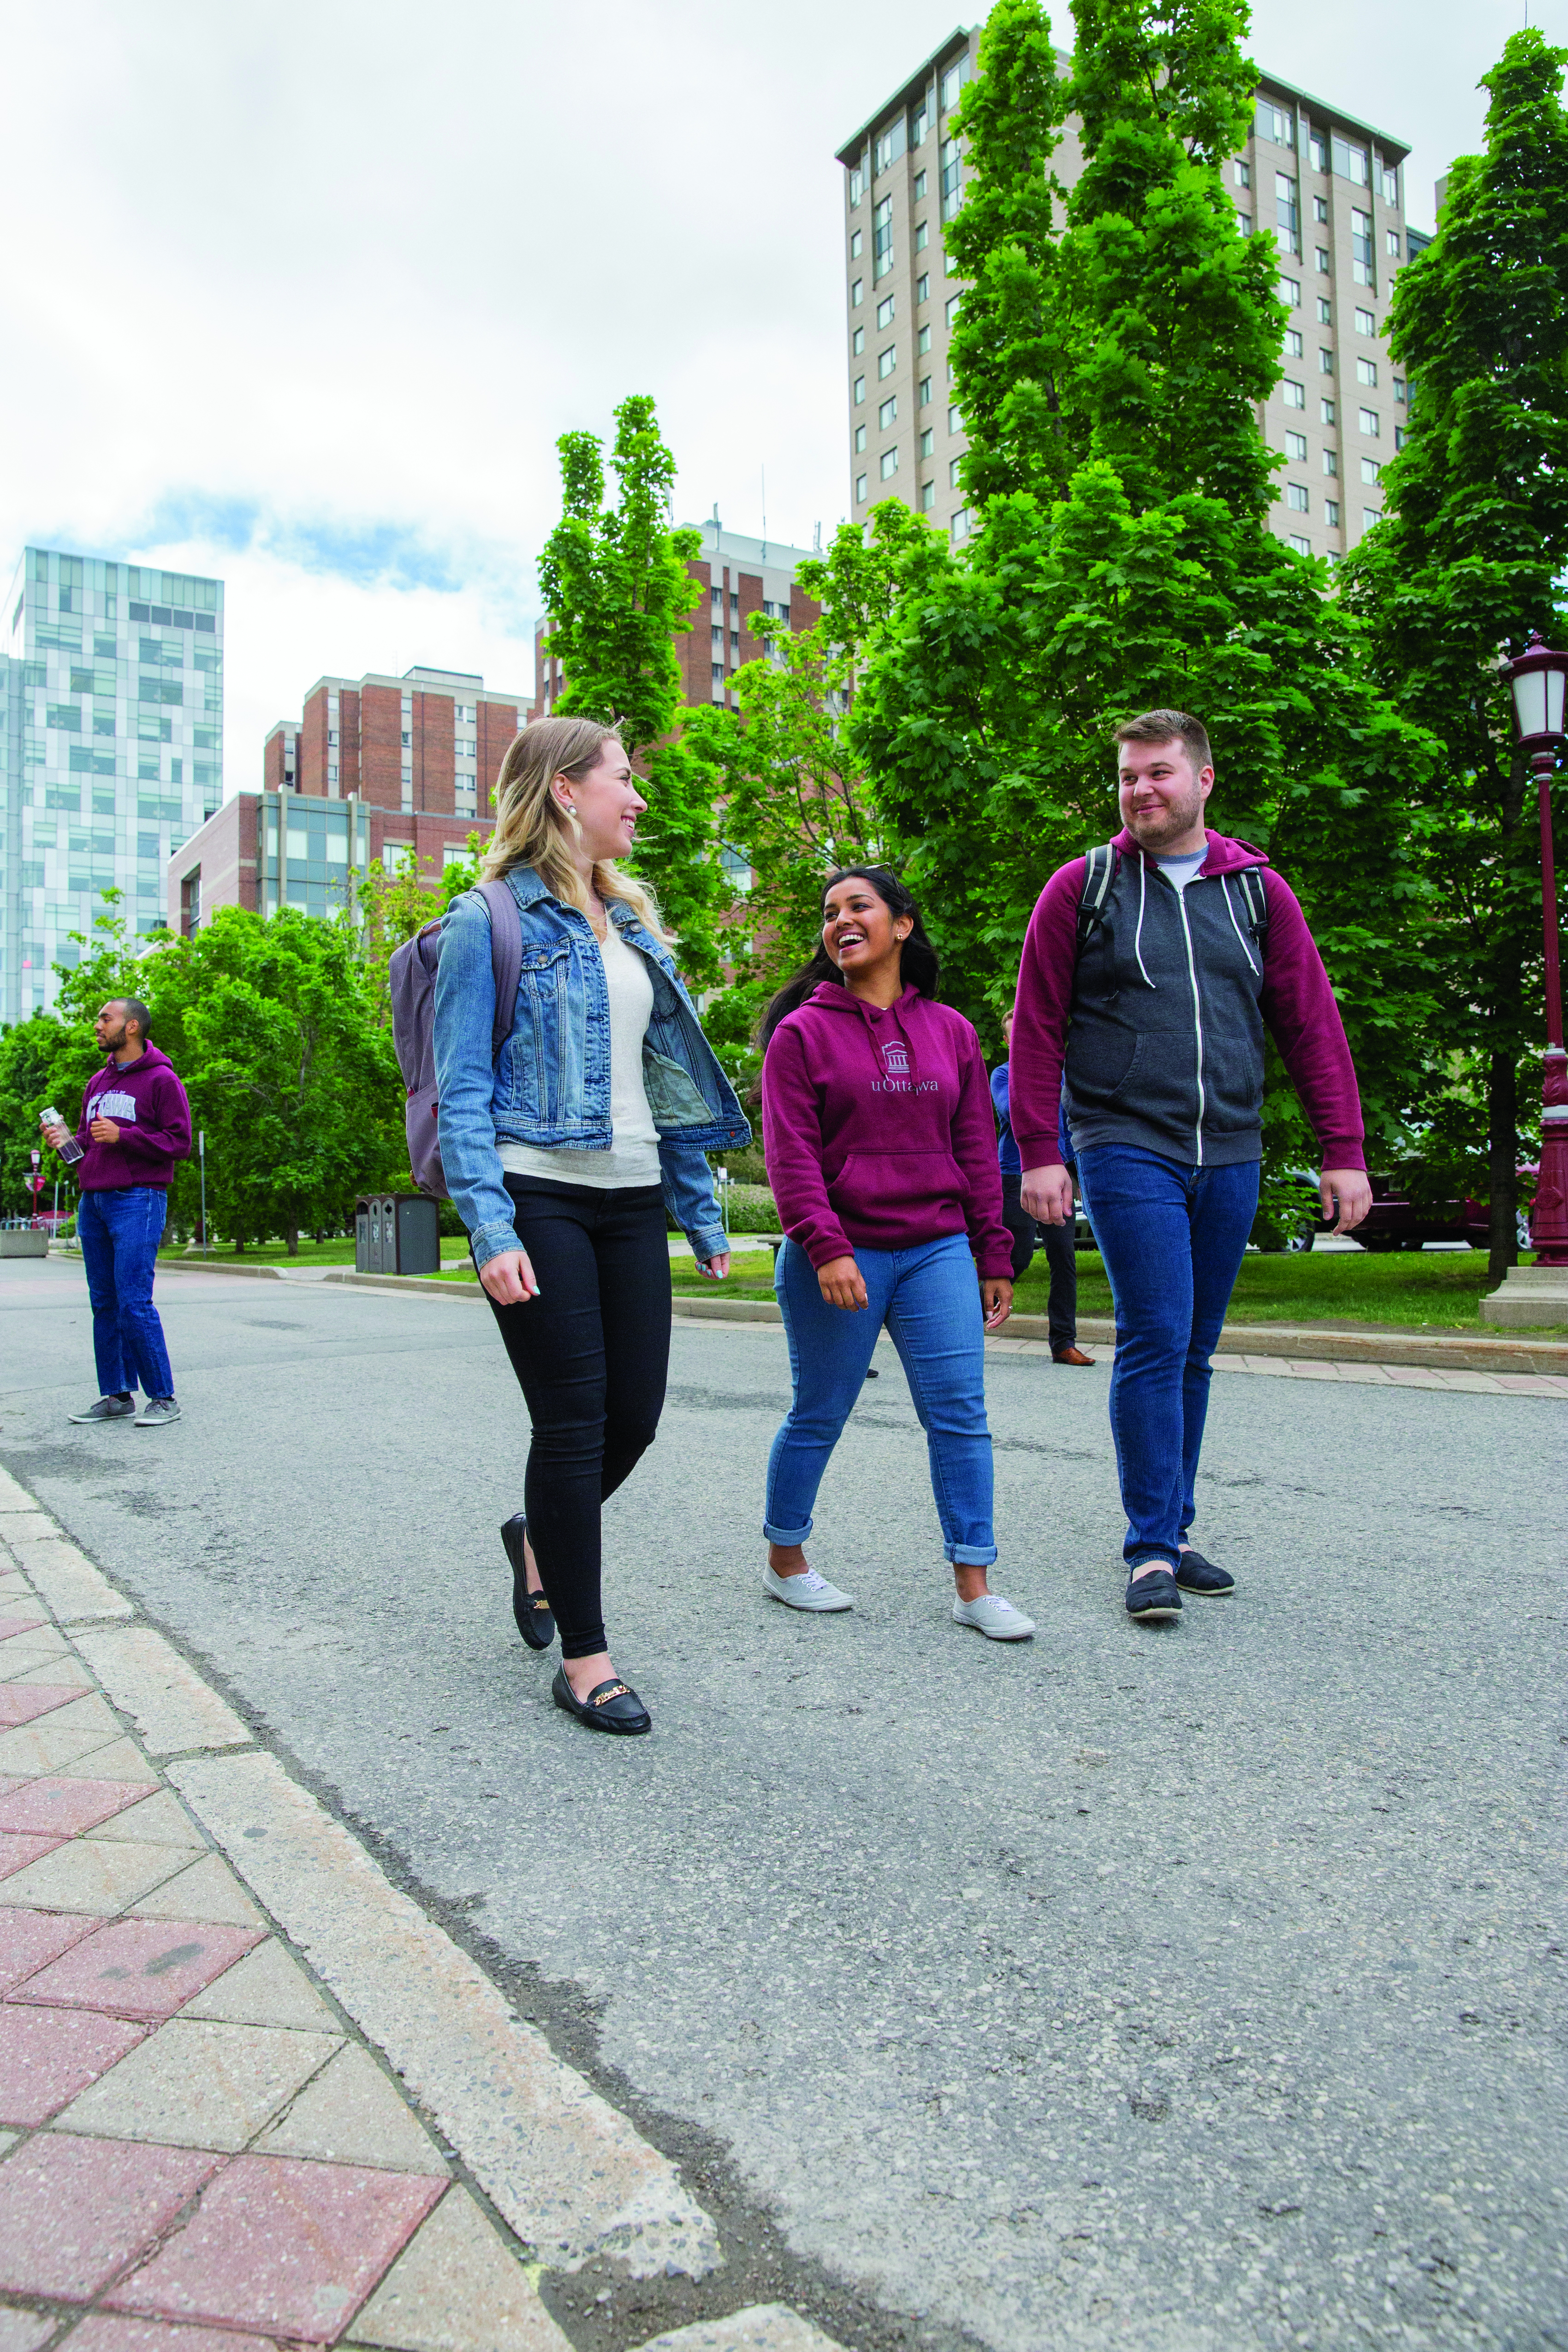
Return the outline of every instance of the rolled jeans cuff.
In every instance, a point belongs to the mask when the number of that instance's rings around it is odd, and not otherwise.
[[[796,1546],[804,1543],[813,1531],[813,1521],[809,1518],[802,1528],[791,1529],[782,1528],[764,1519],[763,1533],[768,1542],[784,1546]]]
[[[978,1566],[988,1569],[994,1564],[998,1556],[997,1547],[993,1544],[988,1546],[966,1545],[955,1545],[950,1548],[948,1556],[952,1566]]]

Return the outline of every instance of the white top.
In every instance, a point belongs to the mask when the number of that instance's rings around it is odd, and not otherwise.
[[[1158,856],[1156,861],[1163,875],[1181,892],[1196,875],[1206,859],[1208,846],[1205,836],[1205,845],[1197,851],[1178,856]]]
[[[643,955],[626,944],[612,920],[600,945],[608,995],[610,1022],[612,1146],[609,1150],[540,1147],[498,1139],[502,1171],[603,1189],[646,1187],[661,1181],[658,1131],[647,1099],[642,1064],[643,1045],[653,1005],[653,984]]]

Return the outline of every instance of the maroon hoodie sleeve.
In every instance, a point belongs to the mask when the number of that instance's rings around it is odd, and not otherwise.
[[[965,1022],[966,1036],[959,1043],[960,1093],[952,1126],[952,1151],[970,1186],[965,1219],[971,1247],[981,1276],[1012,1279],[1012,1239],[1002,1221],[1002,1195],[994,1116],[989,1083],[976,1032]]]
[[[764,1159],[783,1231],[804,1249],[815,1269],[854,1252],[829,1200],[824,1171],[821,1124],[816,1088],[807,1068],[802,1031],[786,1019],[774,1033],[764,1055],[763,1085]]]
[[[1016,993],[1009,1066],[1010,1115],[1024,1171],[1061,1162],[1058,1129],[1063,1065],[1078,953],[1077,927],[1085,862],[1079,857],[1058,870],[1047,885],[1031,917],[1024,947]]]
[[[1262,874],[1269,919],[1265,951],[1261,1010],[1317,1135],[1323,1167],[1364,1170],[1363,1127],[1355,1073],[1340,1012],[1320,954],[1297,898],[1277,872],[1266,868]]]

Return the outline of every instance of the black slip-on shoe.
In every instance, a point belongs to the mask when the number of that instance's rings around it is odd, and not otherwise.
[[[1167,1565],[1143,1565],[1128,1583],[1125,1603],[1128,1615],[1139,1622],[1173,1619],[1181,1613],[1183,1605],[1175,1578]]]
[[[1222,1597],[1235,1592],[1235,1580],[1229,1573],[1210,1561],[1194,1549],[1188,1548],[1183,1551],[1175,1574],[1175,1581],[1182,1590],[1209,1597]]]
[[[519,1513],[504,1523],[500,1532],[513,1571],[513,1608],[516,1623],[527,1645],[539,1652],[548,1648],[554,1638],[555,1625],[549,1603],[542,1591],[530,1592],[527,1588],[524,1547],[526,1526],[524,1514]]]
[[[555,1705],[595,1730],[631,1737],[650,1731],[652,1718],[633,1688],[615,1677],[595,1685],[585,1701],[578,1701],[562,1666],[553,1677],[552,1691]]]

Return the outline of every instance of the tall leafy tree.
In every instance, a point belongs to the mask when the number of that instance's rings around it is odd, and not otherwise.
[[[1378,675],[1399,708],[1441,743],[1441,760],[1415,782],[1425,864],[1434,884],[1426,943],[1441,972],[1434,1035],[1447,1051],[1452,1082],[1432,1106],[1458,1171],[1491,1193],[1491,1271],[1497,1280],[1516,1259],[1516,1163],[1534,1128],[1531,1105],[1521,1106],[1521,1067],[1534,1080],[1541,1038],[1541,873],[1534,788],[1512,743],[1510,700],[1499,656],[1521,651],[1531,630],[1564,627],[1563,569],[1568,563],[1568,120],[1561,99],[1568,54],[1531,28],[1513,34],[1483,86],[1490,92],[1485,152],[1455,163],[1434,244],[1396,282],[1387,331],[1413,392],[1405,448],[1384,471],[1384,518],[1345,565],[1345,596],[1374,648]]]
[[[654,888],[679,940],[681,969],[699,986],[710,984],[721,966],[715,925],[728,897],[713,829],[712,774],[677,735],[682,681],[673,639],[687,631],[701,590],[686,567],[702,551],[700,532],[674,528],[670,513],[676,461],[660,436],[653,399],[634,394],[617,407],[610,462],[618,497],[607,505],[602,443],[585,431],[567,434],[559,440],[564,509],[541,556],[539,585],[549,617],[549,647],[563,665],[565,682],[559,710],[619,723],[626,744],[648,779],[649,813],[639,822],[636,867]]]
[[[1118,827],[1110,735],[1115,720],[1144,706],[1178,705],[1205,718],[1216,747],[1215,824],[1267,848],[1303,898],[1341,994],[1376,1136],[1391,1147],[1404,1133],[1424,993],[1407,950],[1408,910],[1424,887],[1408,849],[1405,805],[1431,751],[1370,682],[1356,623],[1327,591],[1323,568],[1296,555],[1268,528],[1279,458],[1259,439],[1255,412],[1276,381],[1284,321],[1271,238],[1242,236],[1220,173],[1243,139],[1258,77],[1239,47],[1246,16],[1237,0],[1082,0],[1069,101],[1081,118],[1085,164],[1060,226],[1049,176],[1065,98],[1046,71],[1050,26],[1038,0],[997,0],[982,37],[978,75],[963,100],[966,194],[948,248],[971,282],[953,352],[954,386],[972,444],[963,466],[974,535],[958,549],[927,530],[900,549],[899,600],[849,720],[851,740],[878,779],[879,805],[940,935],[952,994],[989,1029],[1010,996],[1027,916],[1052,869]],[[1274,1071],[1266,1112],[1266,1150],[1276,1164],[1312,1156],[1292,1095]],[[1011,383],[993,364],[997,348],[1013,353]]]

